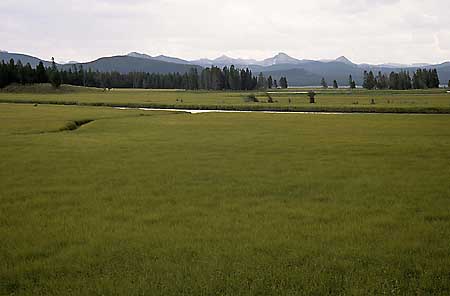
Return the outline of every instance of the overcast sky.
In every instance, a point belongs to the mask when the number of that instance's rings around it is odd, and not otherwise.
[[[268,0],[107,0],[100,1],[88,0],[0,0],[0,49],[30,54],[47,60],[54,56],[57,61],[87,61],[103,56],[125,54],[131,51],[143,52],[152,55],[163,54],[188,59],[195,59],[203,57],[214,58],[223,54],[235,57],[262,59],[283,51],[296,58],[319,59],[335,58],[342,55],[358,63],[376,63],[391,62],[404,63],[425,62],[436,63],[450,60],[450,0],[286,0],[282,1]]]

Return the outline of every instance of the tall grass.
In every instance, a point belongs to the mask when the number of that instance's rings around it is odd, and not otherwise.
[[[106,91],[90,88],[63,86],[60,90],[55,92],[43,86],[34,92],[25,87],[21,90],[0,92],[0,102],[7,102],[78,105],[97,106],[109,106],[163,108],[213,109],[236,110],[294,111],[315,112],[360,112],[401,113],[450,113],[450,96],[443,90],[379,91],[371,91],[359,90],[355,91],[341,90],[336,91],[330,90],[317,91],[316,101],[314,105],[309,104],[309,99],[306,94],[291,93],[290,89],[287,93],[276,91],[270,94],[272,100],[268,99],[265,92],[253,93],[259,102],[253,100],[242,100],[253,94],[249,92],[192,91],[145,90],[115,89],[111,91]],[[372,100],[376,103],[371,104]]]
[[[136,111],[74,106],[1,104],[0,109],[0,156],[0,294],[11,295],[178,295],[182,294],[199,295],[314,295],[337,294],[366,295],[398,294],[403,295],[447,295],[450,291],[450,259],[448,241],[450,234],[449,198],[450,117],[443,115],[404,116],[388,114],[369,115],[265,114],[174,114]],[[67,122],[87,118],[96,120],[74,131],[55,133],[30,133],[34,131],[54,130]]]

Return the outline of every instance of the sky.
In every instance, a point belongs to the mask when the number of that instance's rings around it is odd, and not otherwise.
[[[329,59],[344,55],[355,63],[438,63],[450,60],[450,0],[285,0],[281,1],[267,0],[62,0],[0,0],[0,50],[30,54],[49,61],[53,55],[57,61],[72,61],[85,62],[104,56],[119,55],[134,51],[155,55],[162,54],[187,59],[214,58],[224,54],[234,57],[262,59],[284,52],[299,59]]]

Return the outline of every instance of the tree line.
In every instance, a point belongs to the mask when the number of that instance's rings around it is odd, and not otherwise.
[[[28,62],[25,66],[19,60],[16,64],[12,58],[7,64],[3,60],[0,65],[0,89],[12,83],[28,84],[39,83],[50,83],[56,88],[63,84],[67,84],[79,86],[97,87],[106,89],[117,88],[137,88],[160,89],[184,89],[195,90],[199,89],[214,90],[249,90],[273,88],[288,88],[287,77],[281,77],[278,81],[270,76],[267,78],[261,73],[255,77],[250,69],[238,69],[233,66],[221,68],[214,66],[202,69],[200,72],[195,68],[190,69],[188,73],[169,73],[165,74],[157,73],[131,72],[127,74],[123,74],[118,72],[103,72],[88,70],[84,69],[82,65],[74,65],[69,69],[58,69],[52,57],[52,63],[50,67],[45,67],[41,61],[34,69]]]
[[[278,81],[270,76],[266,78],[262,73],[255,77],[250,69],[238,69],[233,66],[220,68],[215,66],[205,68],[200,71],[194,68],[186,73],[169,73],[165,74],[157,73],[131,72],[127,74],[116,72],[102,72],[83,69],[82,65],[74,65],[69,69],[58,69],[53,59],[50,67],[45,67],[41,61],[34,69],[28,62],[25,66],[19,60],[16,64],[12,58],[8,63],[0,62],[0,89],[12,83],[28,84],[49,82],[55,87],[59,87],[62,83],[72,85],[105,88],[105,89],[118,88],[178,89],[184,89],[195,90],[199,89],[212,90],[249,90],[279,88],[288,88],[287,77],[280,77]],[[399,90],[433,88],[439,88],[439,77],[436,69],[417,69],[411,78],[409,71],[392,72],[388,75],[380,72],[375,76],[372,71],[364,71],[363,87],[367,89],[388,89]],[[349,75],[349,84],[351,88],[355,88],[356,84],[351,75]],[[323,77],[321,83],[322,87],[329,88],[327,83]],[[333,88],[338,88],[337,81],[333,80]]]
[[[435,88],[439,88],[440,83],[437,71],[436,69],[417,69],[413,74],[412,79],[408,71],[392,72],[389,75],[378,72],[376,77],[372,71],[364,71],[363,87],[370,90],[373,89],[388,89],[399,90],[418,89]]]

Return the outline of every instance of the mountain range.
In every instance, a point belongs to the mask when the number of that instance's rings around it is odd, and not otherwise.
[[[120,55],[108,57],[102,57],[91,62],[58,64],[57,66],[62,69],[69,69],[75,65],[95,71],[117,71],[122,73],[135,72],[166,73],[178,72],[183,74],[193,68],[200,70],[205,67],[216,66],[221,67],[233,65],[238,68],[248,68],[256,74],[260,72],[267,76],[271,75],[274,79],[278,79],[282,76],[286,76],[290,86],[306,86],[319,85],[323,76],[330,85],[334,79],[341,85],[348,85],[348,78],[350,74],[359,86],[363,79],[363,72],[371,70],[376,73],[389,73],[393,71],[407,70],[412,72],[419,68],[436,68],[442,84],[446,84],[450,77],[450,62],[439,64],[400,64],[390,63],[374,65],[368,64],[355,64],[344,56],[331,60],[319,60],[297,59],[284,53],[280,53],[272,57],[262,60],[234,58],[223,55],[215,59],[200,59],[191,61],[163,55],[153,56],[142,53],[132,52],[126,55]],[[10,61],[10,59],[19,60],[24,64],[29,62],[34,68],[41,60],[47,68],[52,63],[29,55],[0,51],[0,60]]]

